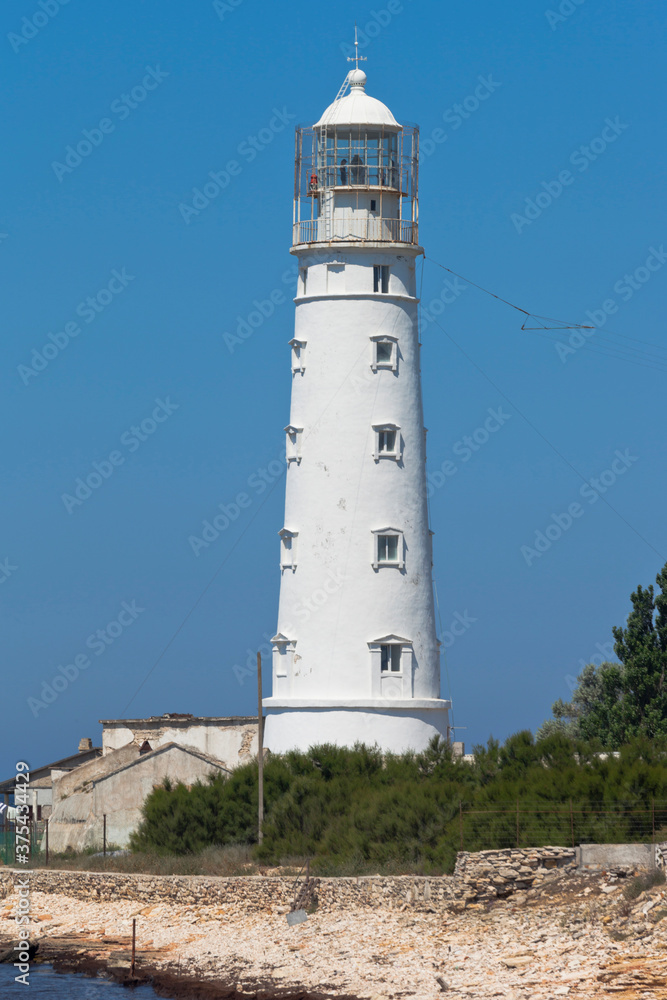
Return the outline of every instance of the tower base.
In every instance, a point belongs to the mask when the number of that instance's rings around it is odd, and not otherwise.
[[[401,753],[410,750],[423,751],[434,736],[448,738],[450,701],[436,699],[419,699],[416,703],[404,702],[399,706],[378,700],[369,701],[366,705],[343,706],[339,705],[298,707],[282,704],[273,706],[274,699],[266,699],[263,704],[266,711],[264,738],[264,746],[274,753],[280,754],[292,750],[306,751],[312,746],[328,743],[348,747],[361,743],[372,746],[376,744],[385,752]]]

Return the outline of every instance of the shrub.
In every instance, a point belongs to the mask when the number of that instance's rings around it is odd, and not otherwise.
[[[592,748],[557,732],[537,741],[528,731],[512,735],[503,746],[491,739],[485,747],[476,747],[472,764],[453,758],[449,745],[436,738],[424,753],[382,754],[378,748],[359,745],[351,749],[328,745],[312,747],[308,752],[269,757],[265,765],[265,816],[262,846],[257,843],[257,762],[186,789],[182,784],[157,788],[145,802],[143,823],[132,840],[133,850],[156,855],[196,856],[209,847],[243,845],[257,862],[278,865],[285,859],[312,859],[311,869],[319,874],[430,873],[452,871],[458,849],[473,851],[516,846],[531,846],[572,843],[573,826],[575,842],[622,842],[651,840],[652,823],[667,823],[667,808],[661,808],[659,799],[667,799],[666,745],[639,741],[622,749],[620,757],[601,759]]]

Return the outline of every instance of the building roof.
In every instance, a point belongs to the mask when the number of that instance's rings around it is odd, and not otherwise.
[[[173,742],[169,742],[138,756],[134,759],[124,761],[106,772],[92,778],[92,784],[98,784],[129,768],[140,766],[144,766],[146,762],[159,755],[175,750],[194,757],[227,773],[231,773],[226,764],[215,757],[196,748]]]
[[[102,755],[102,747],[93,747],[92,749],[78,752],[67,757],[35,769],[30,770],[31,788],[34,782],[40,781],[40,787],[46,787],[40,780],[49,777],[52,769],[65,771],[72,770]],[[6,793],[10,794],[14,793],[16,782],[15,775],[0,784],[0,794]]]
[[[153,724],[188,725],[206,723],[229,723],[238,724],[242,723],[249,724],[257,722],[257,716],[243,717],[199,717],[183,713],[168,713],[161,716],[133,719],[118,719],[98,720],[103,726],[112,725],[138,726],[148,723]]]
[[[314,127],[355,125],[382,126],[400,130],[401,125],[397,122],[392,113],[382,102],[365,93],[366,74],[361,70],[351,70],[348,76],[350,84],[350,92],[344,97],[333,102],[326,110]]]

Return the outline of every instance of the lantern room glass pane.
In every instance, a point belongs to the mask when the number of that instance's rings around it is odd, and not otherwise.
[[[398,137],[395,133],[383,135],[379,132],[367,132],[360,129],[355,129],[348,132],[337,131],[326,137],[326,154],[324,148],[323,136],[318,138],[318,155],[319,169],[326,185],[387,186],[394,188],[399,188]]]

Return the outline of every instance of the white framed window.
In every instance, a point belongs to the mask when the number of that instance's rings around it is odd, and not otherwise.
[[[293,532],[283,527],[279,533],[281,541],[281,555],[280,564],[281,570],[291,569],[292,571],[296,571],[296,548],[298,536],[298,532]]]
[[[399,536],[394,534],[381,534],[377,536],[378,546],[378,551],[377,560],[379,564],[396,564],[398,561],[398,550]]]
[[[292,350],[292,357],[291,362],[293,374],[299,373],[303,374],[305,371],[304,356],[307,343],[306,341],[294,338],[288,342]]]
[[[301,436],[304,429],[293,425],[289,425],[285,428],[286,436],[286,460],[288,464],[294,460],[298,465],[301,460]]]
[[[272,647],[273,687],[274,696],[287,696],[290,692],[295,656],[296,641],[288,638],[283,633],[279,633],[271,639]]]
[[[308,267],[303,267],[299,269],[300,289],[300,293],[303,297],[307,294],[307,289]]]
[[[387,294],[389,291],[389,279],[390,269],[388,265],[375,265],[373,268],[373,291],[376,293]]]
[[[380,645],[381,673],[401,673],[401,659],[402,647],[396,643],[384,643]]]
[[[371,696],[389,699],[413,697],[413,680],[414,650],[410,639],[392,633],[368,643],[371,660]]]
[[[384,528],[373,531],[374,541],[373,568],[377,570],[383,567],[392,567],[403,569],[405,564],[404,557],[404,541],[403,534],[399,529],[389,528]]]
[[[373,425],[375,436],[374,458],[376,462],[383,458],[388,458],[397,461],[401,460],[402,454],[400,428],[398,425],[390,423]]]
[[[398,367],[398,343],[396,338],[385,335],[377,335],[370,338],[372,346],[372,354],[371,367],[374,372],[380,369],[396,371]]]

